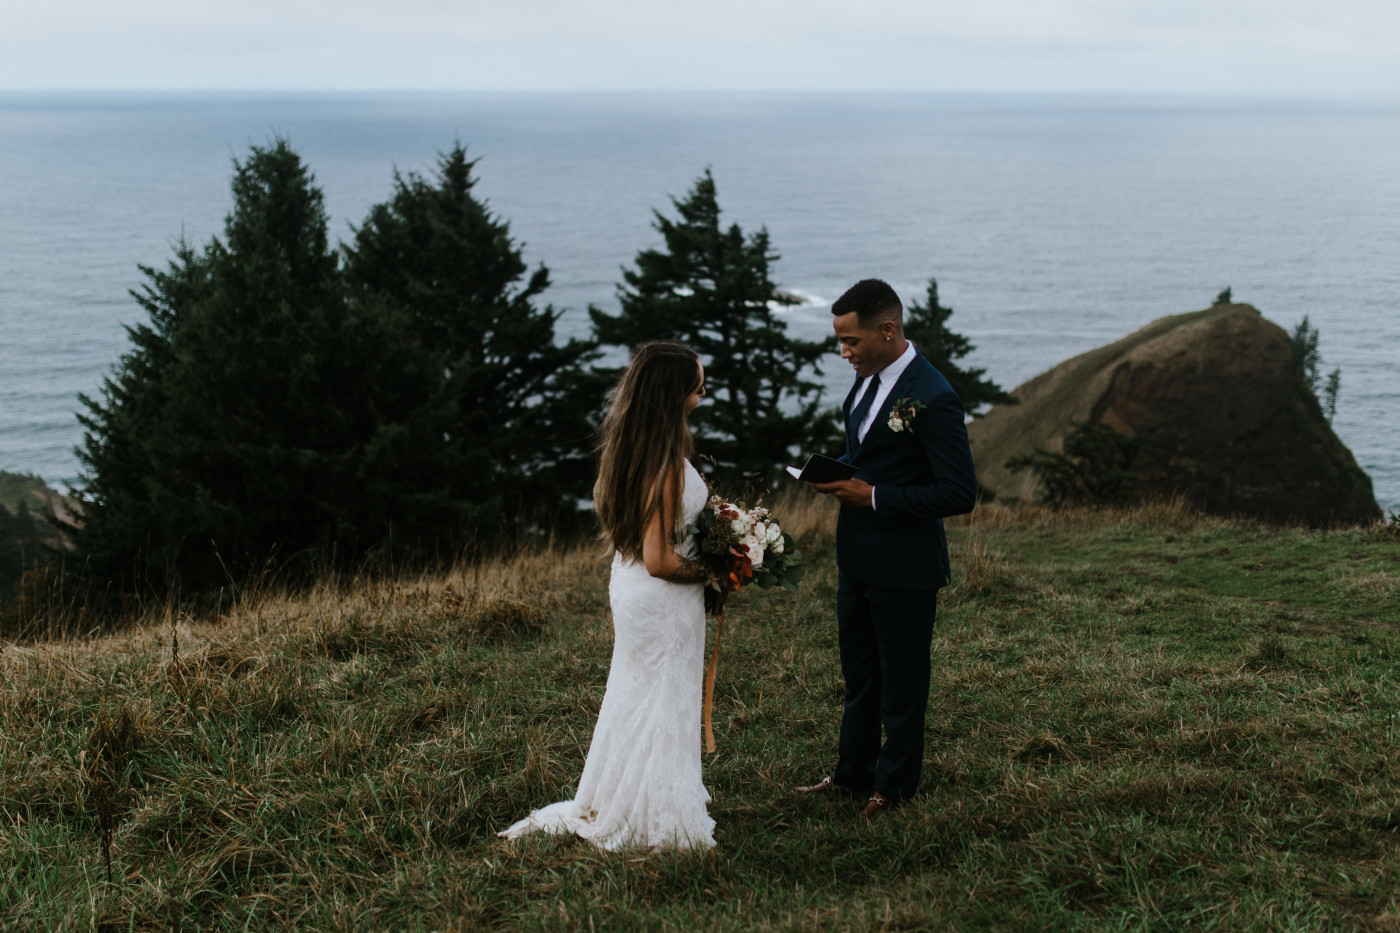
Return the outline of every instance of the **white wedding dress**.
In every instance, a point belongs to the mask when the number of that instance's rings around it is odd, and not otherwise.
[[[652,577],[643,565],[614,555],[609,589],[615,640],[605,693],[575,799],[540,808],[498,835],[512,839],[532,831],[577,834],[603,849],[683,847],[714,847],[713,822],[705,807],[710,798],[701,780],[701,722],[705,629],[703,590],[699,585],[673,583]],[[708,499],[705,484],[693,466],[686,463],[681,529],[694,522]],[[695,544],[689,537],[678,551],[684,556],[694,556]]]

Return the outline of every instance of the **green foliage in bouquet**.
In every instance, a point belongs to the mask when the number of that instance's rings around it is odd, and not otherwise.
[[[801,550],[793,537],[784,532],[768,510],[761,506],[750,509],[713,495],[689,530],[696,537],[700,561],[720,579],[728,578],[736,590],[750,579],[763,590],[777,586],[795,593],[806,571]]]

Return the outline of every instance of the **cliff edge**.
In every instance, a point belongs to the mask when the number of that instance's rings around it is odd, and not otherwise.
[[[1328,423],[1315,397],[1295,369],[1289,335],[1248,304],[1230,304],[1159,319],[1122,339],[1063,362],[1013,390],[1021,404],[995,407],[968,427],[979,483],[1001,497],[1033,498],[1038,481],[1029,471],[1017,474],[1006,470],[1006,460],[1041,449],[1058,452],[1076,422],[1098,422],[1140,439],[1143,448],[1132,468],[1142,476],[1142,490],[1151,496],[1183,495],[1209,513],[1249,516],[1276,523],[1297,522],[1315,526],[1364,523],[1382,518],[1369,479]]]

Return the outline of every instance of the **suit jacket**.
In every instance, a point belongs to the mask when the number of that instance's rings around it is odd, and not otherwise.
[[[863,443],[852,434],[847,437],[847,452],[840,459],[857,466],[855,477],[875,487],[876,509],[841,506],[838,520],[837,555],[840,571],[869,584],[900,590],[933,589],[946,585],[951,573],[943,518],[972,511],[975,501],[976,483],[961,401],[945,378],[918,351],[878,410]],[[895,403],[908,399],[925,403],[903,432],[893,432],[886,422]],[[849,416],[859,377],[845,400],[842,411]]]

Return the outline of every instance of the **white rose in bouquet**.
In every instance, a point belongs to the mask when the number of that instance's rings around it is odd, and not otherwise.
[[[753,567],[761,566],[765,555],[765,549],[761,539],[755,536],[746,536],[741,542],[747,550],[746,553]]]

